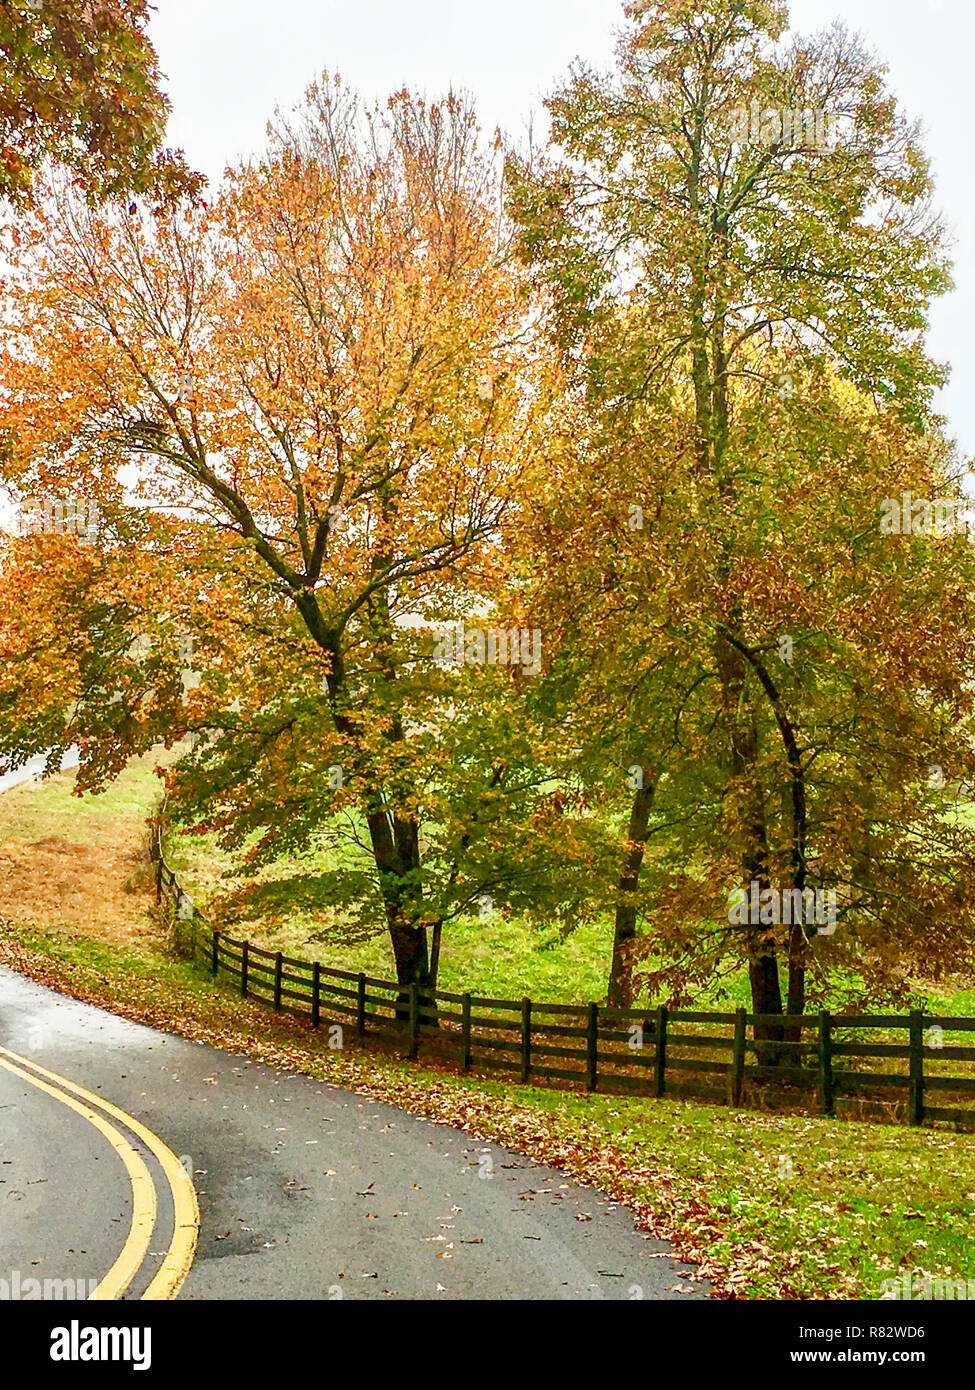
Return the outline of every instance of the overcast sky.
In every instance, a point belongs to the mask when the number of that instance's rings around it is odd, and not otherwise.
[[[614,33],[623,16],[620,0],[493,0],[492,5],[473,7],[460,0],[260,0],[158,0],[151,28],[174,108],[168,142],[185,147],[193,166],[218,179],[224,167],[262,147],[266,124],[276,107],[292,108],[312,78],[327,68],[370,97],[379,98],[406,84],[435,95],[453,85],[475,95],[485,128],[500,125],[512,138],[523,136],[533,112],[538,123],[544,95],[577,55],[607,66],[613,59]],[[975,350],[971,329],[975,296],[975,195],[971,130],[966,105],[973,82],[970,67],[975,48],[975,0],[792,0],[793,29],[809,32],[839,19],[861,32],[890,69],[892,84],[908,114],[922,123],[938,186],[938,202],[955,234],[955,292],[934,304],[929,345],[934,357],[951,365],[952,378],[939,403],[964,455],[975,455]],[[9,523],[10,507],[0,494],[0,531]]]
[[[436,94],[452,85],[475,95],[484,125],[520,137],[549,87],[577,55],[608,65],[623,8],[617,0],[499,0],[477,5],[458,0],[176,0],[158,0],[152,30],[174,107],[169,141],[183,146],[195,166],[212,176],[262,144],[265,125],[277,104],[286,109],[297,102],[310,79],[326,67],[369,96],[381,97],[405,84]],[[953,379],[940,404],[965,454],[975,454],[975,355],[970,324],[975,293],[975,195],[972,183],[972,134],[963,104],[970,97],[975,46],[975,3],[971,0],[793,0],[792,26],[802,32],[820,28],[838,17],[861,32],[890,68],[892,83],[910,115],[923,121],[938,182],[939,202],[957,234],[955,293],[934,307],[930,344],[934,355],[953,364]]]

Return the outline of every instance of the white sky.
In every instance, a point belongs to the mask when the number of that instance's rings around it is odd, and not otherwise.
[[[405,84],[437,95],[451,85],[474,94],[485,128],[500,124],[512,137],[521,137],[546,92],[577,55],[608,65],[623,8],[618,0],[497,0],[485,5],[463,0],[169,0],[158,0],[152,30],[175,110],[168,139],[186,149],[192,165],[217,178],[225,165],[261,147],[265,125],[277,104],[286,109],[297,102],[309,81],[327,67],[369,97],[382,97]],[[953,364],[953,380],[940,402],[964,453],[975,454],[975,356],[970,328],[975,291],[975,193],[972,186],[972,133],[965,109],[972,85],[971,63],[975,50],[975,4],[964,0],[792,0],[792,26],[801,31],[817,30],[838,17],[861,32],[890,68],[892,84],[911,116],[923,121],[938,183],[940,205],[957,233],[955,293],[934,307],[930,345],[935,357]]]

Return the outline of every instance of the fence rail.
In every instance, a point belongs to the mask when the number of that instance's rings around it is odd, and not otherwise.
[[[160,832],[153,840],[158,898],[168,891],[187,926],[190,954],[214,976],[276,1010],[309,1019],[312,1026],[353,1027],[357,1038],[392,1036],[415,1058],[423,1045],[435,1046],[456,1061],[461,1071],[498,1071],[527,1084],[575,1083],[590,1091],[663,1096],[668,1090],[703,1083],[738,1107],[749,1087],[792,1086],[815,1094],[822,1114],[835,1115],[837,1098],[871,1100],[900,1091],[912,1126],[935,1120],[975,1126],[975,1041],[945,1045],[945,1034],[975,1035],[975,1017],[933,1016],[914,1011],[907,1015],[755,1015],[742,1008],[733,1012],[628,1008],[503,999],[442,990],[430,991],[282,955],[212,929],[203,922],[163,856]],[[905,1042],[866,1041],[862,1034],[904,1033]],[[969,1106],[929,1104],[929,1096],[972,1101]],[[876,1071],[862,1065],[873,1058],[896,1068]],[[969,1064],[965,1076],[945,1070],[947,1063]],[[784,1036],[764,1037],[770,1026]]]

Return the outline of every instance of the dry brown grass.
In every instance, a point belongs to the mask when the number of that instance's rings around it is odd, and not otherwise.
[[[165,928],[156,913],[153,874],[146,855],[145,780],[156,760],[153,756],[132,764],[106,796],[74,796],[74,773],[65,773],[41,783],[26,783],[0,796],[0,919],[46,933],[82,937],[135,952],[144,944],[159,945],[165,938]]]

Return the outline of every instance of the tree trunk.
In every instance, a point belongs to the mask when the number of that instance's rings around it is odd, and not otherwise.
[[[419,867],[419,850],[415,828],[395,816],[392,825],[386,811],[375,807],[367,817],[374,858],[380,878],[380,888],[397,971],[397,982],[402,990],[397,1000],[397,1020],[402,1021],[409,1017],[409,987],[415,983],[428,1010],[433,1008],[427,935],[422,916],[422,903],[417,886]],[[435,1024],[435,1016],[424,1018],[426,1023]]]
[[[742,618],[737,608],[728,615],[727,626],[718,629],[714,653],[722,695],[732,777],[747,792],[740,825],[741,863],[746,894],[752,882],[768,887],[768,847],[765,799],[756,776],[760,752],[757,722],[747,698],[748,666],[743,649],[732,640]],[[695,281],[692,320],[693,375],[699,459],[714,478],[723,503],[734,510],[738,500],[735,479],[725,466],[730,424],[723,296],[716,296],[709,344],[704,324],[707,277],[705,265],[694,266]],[[753,1013],[768,1015],[782,1014],[782,1000],[774,933],[752,925],[747,944]],[[781,1042],[783,1025],[772,1023],[755,1024],[753,1032],[756,1044]],[[696,137],[688,188],[692,210],[698,211],[699,130]],[[720,261],[727,256],[728,222],[724,217],[713,224],[714,248]],[[727,579],[735,540],[733,527],[723,535],[725,554],[719,563],[718,578]],[[773,1046],[758,1046],[755,1054],[760,1065],[778,1065],[782,1050]]]
[[[635,897],[644,856],[649,821],[656,785],[656,781],[651,781],[636,790],[629,820],[627,837],[624,846],[625,856],[619,879],[612,960],[607,999],[610,1008],[630,1008],[632,1003],[632,966],[631,951],[636,932],[637,911]]]
[[[424,927],[411,924],[405,917],[386,912],[396,964],[398,984],[405,989],[415,983],[422,992],[429,991],[431,984],[426,931]]]
[[[377,782],[363,769],[363,790],[366,818],[401,992],[397,1000],[397,1020],[409,1018],[409,986],[416,984],[426,1011],[424,1023],[436,1025],[437,1021],[431,990],[430,965],[421,891],[419,886],[420,866],[419,832],[416,817],[395,808],[403,805],[408,788],[394,786],[392,812],[388,809],[386,797]],[[336,730],[347,738],[354,750],[362,744],[361,717],[349,697],[344,659],[338,638],[324,623],[313,595],[306,595],[297,603],[310,631],[331,660],[326,680]],[[391,656],[391,629],[387,597],[384,592],[370,610],[370,618],[378,630],[377,645],[389,687],[395,686],[396,675]],[[402,721],[398,714],[392,720],[386,739],[393,746],[405,743]]]
[[[437,919],[433,925],[430,954],[429,974],[431,989],[435,990],[437,986],[443,925],[443,917]]]
[[[756,776],[759,754],[758,732],[754,714],[746,699],[747,665],[744,653],[731,639],[731,631],[721,629],[718,633],[715,656],[722,689],[726,725],[729,737],[731,770],[735,783],[746,792],[739,828],[743,885],[747,895],[753,882],[761,891],[769,887],[767,829],[764,797]],[[752,924],[749,928],[747,945],[753,1014],[782,1016],[783,1008],[774,929]],[[782,1041],[783,1027],[773,1021],[754,1024],[753,1034],[756,1044],[774,1044],[756,1047],[758,1065],[775,1066],[781,1061],[782,1049],[773,1045]]]
[[[786,712],[779,692],[769,672],[757,654],[728,631],[727,638],[752,665],[772,706],[790,767],[791,797],[793,822],[792,849],[792,888],[802,895],[807,876],[806,859],[807,817],[804,769],[795,730]],[[801,1016],[804,1012],[807,938],[801,922],[791,924],[788,946],[789,981],[786,1013],[790,1016]],[[801,1041],[802,1024],[786,1024],[782,1032],[784,1040],[794,1043]],[[800,1060],[796,1048],[782,1049],[791,1061],[796,1063]]]
[[[750,953],[749,968],[753,1013],[767,1015],[783,1015],[782,999],[774,932],[753,929],[749,943]],[[777,1044],[783,1040],[783,1024],[772,1021],[753,1024],[753,1034],[756,1045],[756,1059],[759,1066],[777,1067],[782,1061],[783,1051]]]

